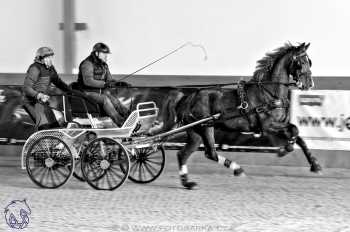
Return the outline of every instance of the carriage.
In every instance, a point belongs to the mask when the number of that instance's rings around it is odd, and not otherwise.
[[[85,181],[94,188],[100,190],[113,190],[119,187],[128,179],[136,183],[149,183],[158,178],[164,169],[165,161],[165,152],[162,144],[166,137],[181,132],[190,127],[211,120],[210,118],[188,125],[173,130],[156,136],[145,136],[144,132],[148,131],[156,119],[159,111],[155,103],[151,101],[138,103],[121,127],[112,127],[110,118],[102,117],[98,107],[80,96],[62,95],[64,123],[65,127],[38,131],[31,135],[27,140],[22,149],[22,168],[26,170],[31,180],[37,185],[44,188],[57,188],[63,185],[73,176],[81,181]]]

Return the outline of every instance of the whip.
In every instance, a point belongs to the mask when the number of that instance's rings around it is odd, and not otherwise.
[[[177,48],[171,51],[165,55],[153,61],[146,65],[131,73],[119,79],[118,81],[121,81],[126,79],[140,71],[158,62],[175,53],[187,46],[196,47],[200,48],[204,54],[204,60],[206,60],[208,59],[206,50],[203,45],[199,44],[195,44],[191,42],[186,42]]]

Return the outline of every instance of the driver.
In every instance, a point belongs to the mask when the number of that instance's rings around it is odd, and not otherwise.
[[[110,53],[110,49],[106,44],[102,43],[96,43],[93,47],[91,54],[87,58],[81,62],[79,67],[78,82],[79,86],[85,93],[89,97],[103,107],[103,108],[106,113],[113,121],[120,128],[128,115],[128,109],[124,106],[121,103],[116,97],[112,96],[108,88],[116,86],[116,81],[112,79],[107,63],[107,58]]]

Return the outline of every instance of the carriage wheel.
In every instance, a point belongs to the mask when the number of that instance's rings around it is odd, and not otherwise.
[[[81,157],[81,167],[82,173],[85,179],[93,188],[101,190],[113,190],[117,188],[123,184],[126,180],[128,176],[129,171],[130,163],[129,157],[127,152],[122,144],[110,138],[99,138],[92,141],[88,144]]]
[[[26,169],[29,176],[32,181],[37,185],[44,188],[57,188],[65,184],[72,175],[74,166],[74,159],[72,154],[69,148],[65,142],[58,138],[54,136],[45,136],[40,138],[32,144],[28,150],[26,157]]]
[[[131,162],[130,173],[128,178],[134,182],[143,184],[145,183],[149,183],[153,181],[159,177],[163,170],[165,165],[165,155],[164,148],[160,146],[161,147],[148,147],[135,149],[135,154],[130,158]]]

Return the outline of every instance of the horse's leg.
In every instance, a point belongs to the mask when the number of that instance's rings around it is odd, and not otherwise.
[[[186,189],[193,189],[198,184],[195,182],[190,182],[188,179],[188,171],[187,166],[186,164],[188,159],[193,152],[197,150],[201,142],[201,138],[193,129],[189,129],[187,132],[187,136],[188,136],[186,145],[177,153],[178,162],[179,166],[179,171],[181,183]]]
[[[284,128],[282,128],[278,131],[274,130],[269,131],[267,130],[265,134],[266,138],[268,139],[272,146],[277,147],[279,146],[280,148],[277,153],[278,157],[282,157],[286,155],[294,150],[294,144],[296,143],[296,139],[298,135],[298,130],[296,126],[292,124],[288,124],[288,126]],[[281,144],[285,144],[286,141],[287,143],[288,144],[281,146]]]
[[[205,156],[209,159],[217,162],[222,165],[223,165],[228,168],[232,169],[235,176],[244,176],[244,170],[237,163],[230,160],[222,156],[217,154],[215,147],[214,127],[203,127],[200,134],[202,137],[203,142],[206,149],[205,154]]]
[[[293,145],[296,143],[302,150],[306,158],[310,165],[310,171],[317,173],[320,173],[322,169],[316,158],[312,156],[310,151],[307,146],[305,142],[299,135],[299,131],[297,127],[293,124],[290,123],[287,128],[288,128],[287,131],[286,135],[288,139],[288,145],[285,146],[285,148],[288,152],[293,151]]]
[[[297,136],[296,141],[296,142],[298,145],[302,150],[306,158],[310,165],[310,171],[313,172],[321,174],[322,169],[321,165],[317,162],[317,159],[313,156],[312,155],[305,142],[300,136]]]

